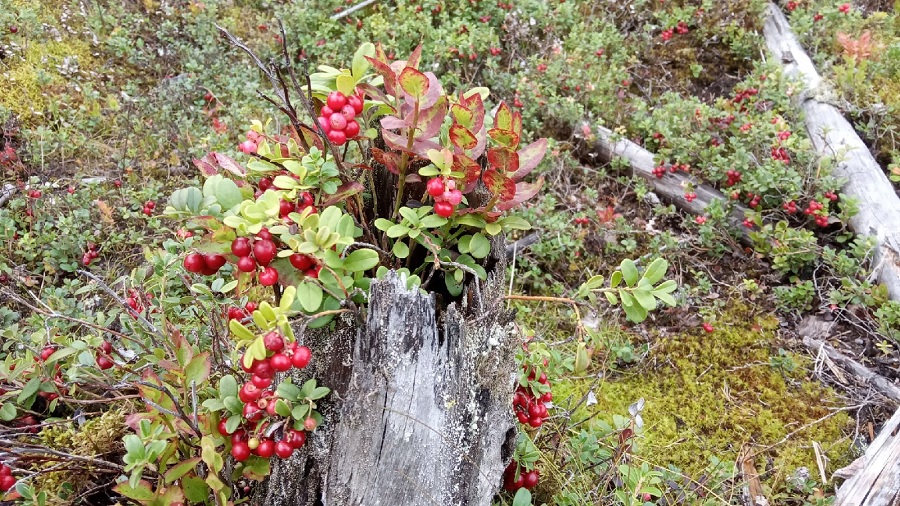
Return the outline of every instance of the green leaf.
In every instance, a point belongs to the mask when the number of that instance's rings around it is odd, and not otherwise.
[[[236,379],[231,375],[225,375],[220,379],[219,384],[219,398],[224,399],[225,397],[234,396],[236,397],[238,394],[238,388]]]
[[[593,290],[602,287],[605,278],[601,275],[596,275],[592,277],[581,286],[589,290]]]
[[[656,309],[657,305],[656,299],[651,294],[648,290],[641,289],[637,289],[632,292],[632,294],[639,305],[649,312]]]
[[[436,214],[429,214],[421,220],[420,224],[420,228],[425,228],[427,229],[440,227],[446,224],[448,221],[447,219]]]
[[[194,476],[187,477],[182,480],[182,488],[187,499],[192,503],[203,503],[208,499],[209,493],[209,487],[202,478]]]
[[[307,397],[311,400],[317,400],[322,398],[326,396],[330,393],[330,389],[326,387],[318,387],[313,390],[313,392]]]
[[[250,340],[255,338],[256,336],[248,329],[241,323],[235,319],[229,321],[229,328],[233,335],[242,340]]]
[[[408,246],[403,241],[399,241],[394,244],[392,249],[392,253],[398,258],[404,259],[408,257],[410,251]]]
[[[503,228],[500,223],[495,222],[491,223],[487,223],[484,229],[489,235],[494,236],[502,232]]]
[[[352,95],[357,82],[357,79],[349,75],[343,74],[336,77],[336,86],[337,90],[349,96]]]
[[[409,234],[410,228],[406,226],[398,224],[395,224],[386,231],[386,235],[390,238],[396,238]]]
[[[283,382],[277,387],[276,392],[279,397],[292,401],[298,401],[300,398],[300,388],[295,385],[287,382]]]
[[[532,506],[532,498],[531,494],[529,490],[525,488],[520,488],[516,493],[513,500],[512,506]]]
[[[358,272],[368,270],[378,265],[379,261],[379,256],[377,252],[373,250],[365,248],[366,249],[357,249],[345,258],[344,265],[344,270],[351,272]]]
[[[417,100],[421,99],[428,92],[430,84],[427,76],[417,69],[410,67],[405,67],[401,72],[399,79],[400,87],[408,94]]]
[[[622,272],[617,270],[612,273],[610,281],[610,287],[612,288],[616,288],[620,284],[623,279]]]
[[[608,301],[611,305],[617,305],[619,301],[618,300],[617,296],[612,292],[604,292],[605,295]]]
[[[480,259],[485,258],[490,254],[491,246],[490,242],[482,233],[477,233],[473,235],[469,245],[469,252],[472,257]]]
[[[10,403],[2,403],[0,406],[0,420],[5,421],[10,421],[16,418],[17,410],[14,404]]]
[[[658,291],[653,291],[652,294],[660,300],[666,304],[672,307],[676,306],[677,303],[674,297],[667,293]]]
[[[365,56],[374,57],[376,53],[375,46],[370,42],[364,42],[358,49],[353,56],[351,67],[353,76],[357,81],[362,78],[371,66]]]
[[[673,280],[668,280],[655,287],[654,291],[664,293],[671,293],[677,289],[677,283]]]
[[[625,259],[621,262],[620,266],[622,274],[627,286],[632,287],[638,282],[639,278],[639,274],[636,266],[634,262],[630,259]]]
[[[311,313],[315,312],[321,305],[324,294],[322,288],[313,282],[303,282],[297,288],[297,298],[302,307],[306,312]]]
[[[124,496],[139,502],[151,501],[156,495],[149,482],[145,480],[140,480],[135,486],[131,486],[128,481],[119,484],[112,489],[123,496]]]
[[[626,314],[626,319],[635,323],[639,323],[645,320],[648,315],[648,311],[638,304],[633,296],[629,293],[623,290],[619,290],[619,295],[622,301],[622,306]]]
[[[654,285],[662,279],[668,268],[668,262],[662,258],[657,258],[648,266],[643,275],[642,279],[649,283],[650,285]]]
[[[243,422],[242,414],[235,414],[228,417],[226,421],[226,429],[228,432],[233,434],[237,429]]]
[[[170,468],[164,475],[165,481],[167,484],[172,483],[182,477],[193,469],[201,461],[201,457],[194,457],[183,461]]]
[[[283,399],[277,399],[276,402],[275,410],[278,415],[285,417],[291,416],[291,409],[287,402]]]
[[[299,404],[292,409],[291,415],[294,419],[299,420],[304,420],[309,412],[309,404]]]
[[[234,414],[241,414],[243,409],[243,404],[238,397],[234,396],[230,396],[223,399],[223,403],[228,411]]]
[[[388,219],[380,218],[375,220],[374,224],[379,230],[383,231],[387,231],[396,224]]]
[[[41,384],[41,379],[37,377],[33,377],[23,388],[22,391],[19,395],[17,399],[17,404],[24,404],[26,400],[35,395],[36,395],[40,388]]]
[[[221,206],[223,210],[228,210],[240,204],[243,200],[243,195],[235,182],[230,179],[223,178],[215,185],[214,194],[216,200]]]

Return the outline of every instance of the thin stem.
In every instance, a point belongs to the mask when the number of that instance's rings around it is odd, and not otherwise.
[[[406,173],[409,162],[409,154],[412,149],[415,139],[416,124],[418,120],[420,104],[417,99],[414,106],[413,117],[411,125],[408,130],[408,134],[406,150],[402,154],[399,169],[399,175],[398,190],[392,214],[392,219],[396,219],[403,200],[403,196],[406,180]]]

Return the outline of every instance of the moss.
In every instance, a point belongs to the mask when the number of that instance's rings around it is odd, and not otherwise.
[[[805,358],[790,354],[779,354],[776,319],[770,314],[757,315],[734,301],[729,311],[716,322],[717,329],[713,335],[691,330],[675,335],[657,335],[655,344],[643,364],[653,364],[640,370],[612,374],[594,390],[599,403],[589,408],[581,407],[573,415],[573,420],[585,419],[598,411],[608,415],[627,414],[628,405],[642,397],[646,400],[641,455],[659,466],[674,465],[690,475],[698,477],[713,457],[732,461],[745,444],[762,456],[757,462],[771,458],[769,467],[758,464],[770,487],[776,487],[799,466],[816,469],[812,443],[817,441],[830,459],[829,470],[837,469],[849,461],[849,441],[843,434],[852,427],[851,419],[843,411],[828,417],[840,403],[835,393],[807,377],[810,365]],[[553,394],[561,405],[577,402],[588,390],[591,381],[557,381]]]

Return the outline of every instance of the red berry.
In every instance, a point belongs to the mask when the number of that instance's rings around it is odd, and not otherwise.
[[[274,453],[279,457],[283,459],[289,458],[294,452],[294,448],[291,444],[284,440],[280,440],[275,446]]]
[[[217,424],[217,429],[220,435],[224,436],[228,436],[232,434],[227,430],[227,419],[223,419]]]
[[[256,270],[256,261],[252,257],[248,256],[244,256],[239,258],[237,265],[238,270],[245,272],[252,272]]]
[[[327,105],[331,110],[336,111],[341,110],[348,102],[348,97],[339,91],[332,91],[328,96],[326,102]]]
[[[355,137],[359,135],[360,129],[359,123],[354,119],[349,121],[348,121],[346,126],[344,130],[344,133],[347,138],[351,138]]]
[[[100,346],[100,350],[107,354],[112,353],[112,344],[107,341],[103,341]]]
[[[255,154],[258,148],[257,144],[250,140],[246,140],[242,142],[238,146],[240,151],[246,154]]]
[[[234,255],[238,257],[245,257],[251,254],[251,248],[250,243],[248,238],[244,237],[236,237],[232,242],[231,246],[231,250]]]
[[[703,330],[708,333],[710,333],[714,332],[714,328],[710,323],[704,322],[702,325]]]
[[[0,477],[5,476],[10,476],[12,473],[11,468],[7,466],[0,464]]]
[[[191,253],[186,256],[183,263],[185,269],[189,272],[193,273],[198,274],[202,272],[206,266],[204,259],[204,255],[194,252],[196,253]]]
[[[347,124],[347,119],[341,114],[332,114],[329,120],[332,130],[332,132],[337,131],[342,131],[346,128]]]
[[[340,114],[345,118],[348,123],[354,119],[356,115],[355,109],[349,104],[344,106],[344,107],[340,109]]]
[[[426,189],[429,194],[433,197],[437,197],[442,196],[445,190],[445,186],[444,181],[440,178],[436,177],[429,180],[426,184]]]
[[[269,387],[272,382],[272,377],[265,378],[255,375],[251,376],[251,383],[260,389],[264,389]]]
[[[297,449],[301,447],[305,444],[307,437],[305,431],[301,431],[293,429],[288,429],[285,434],[284,440],[294,448]]]
[[[251,402],[245,404],[243,408],[242,414],[245,419],[252,422],[257,421],[262,418],[263,412],[261,408],[256,404]]]
[[[0,492],[6,492],[12,489],[17,481],[16,478],[10,475],[7,475],[0,477]]]
[[[211,254],[209,255],[205,255],[204,258],[205,265],[209,271],[217,272],[227,261],[226,256],[219,254]]]
[[[289,257],[290,262],[297,270],[305,271],[312,267],[314,263],[313,259],[307,255],[296,253]]]
[[[14,25],[12,26],[10,26],[9,29],[10,33],[15,34],[18,32],[18,27]]]
[[[256,455],[263,458],[270,458],[274,454],[276,443],[270,439],[266,438],[266,439],[261,440],[258,446],[255,451]]]
[[[253,367],[252,373],[262,378],[271,378],[274,374],[274,370],[268,360],[264,360],[255,363]]]
[[[280,216],[284,217],[294,211],[294,203],[284,200],[280,202],[279,212]]]
[[[247,403],[251,403],[259,398],[261,394],[262,390],[255,385],[251,381],[243,385],[239,391],[239,398],[242,402]]]
[[[259,273],[258,277],[259,283],[264,286],[271,286],[276,284],[278,280],[278,271],[270,266],[265,268]]]
[[[531,417],[528,422],[529,426],[530,426],[534,428],[540,427],[543,423],[543,418],[539,418]]]
[[[251,451],[247,443],[243,442],[238,442],[233,445],[231,452],[232,455],[236,461],[241,462],[245,460],[250,457]]]
[[[48,346],[44,348],[43,348],[41,352],[40,353],[40,359],[41,361],[45,361],[49,359],[52,354],[57,350],[54,346]]]
[[[298,369],[302,369],[308,366],[311,360],[311,351],[308,347],[304,346],[298,346],[294,352],[291,358],[292,365]]]
[[[453,214],[455,206],[449,202],[444,201],[442,202],[436,202],[434,206],[434,212],[439,216],[446,218],[450,217]]]
[[[248,313],[252,313],[253,312],[257,309],[258,305],[254,302],[250,301],[249,300],[245,306],[245,308]]]
[[[244,360],[245,356],[243,354],[239,362],[241,368],[244,372],[251,373],[257,362],[256,360],[252,360],[250,365],[249,367],[245,366]]]
[[[100,355],[95,359],[100,370],[106,370],[112,368],[114,364],[109,358],[104,355]]]
[[[242,442],[246,442],[246,431],[242,428],[237,428],[230,438],[233,445]]]
[[[523,424],[527,424],[528,423],[530,419],[528,415],[524,412],[520,412],[522,411],[516,413],[519,422]]]
[[[267,266],[274,258],[277,252],[277,248],[274,242],[270,239],[262,239],[256,241],[253,245],[253,255],[258,263],[263,266]]]
[[[270,359],[271,366],[275,371],[282,372],[289,370],[292,366],[292,360],[287,356],[281,353],[274,353]]]
[[[345,132],[336,130],[334,130],[327,134],[329,140],[335,145],[339,146],[345,144],[347,138]]]
[[[278,331],[273,331],[266,334],[263,339],[264,344],[267,350],[275,352],[279,352],[283,349],[285,344],[284,339]]]
[[[523,474],[523,487],[527,489],[531,489],[536,486],[539,480],[539,473],[537,469],[535,469],[529,472]]]
[[[310,431],[312,431],[316,429],[317,423],[315,419],[311,417],[309,417],[304,420],[304,426],[305,430]]]
[[[352,106],[354,110],[357,115],[362,113],[364,109],[364,104],[362,99],[357,95],[352,95],[347,98],[348,105]]]

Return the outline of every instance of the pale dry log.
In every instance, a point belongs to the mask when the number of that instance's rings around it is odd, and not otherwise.
[[[900,410],[899,408],[884,426],[861,458],[862,467],[843,483],[837,492],[834,506],[895,506],[900,504],[900,433]]]
[[[324,423],[304,449],[286,462],[276,463],[267,485],[257,497],[258,503],[269,506],[358,505],[374,506],[443,504],[489,506],[500,485],[502,472],[511,455],[516,430],[510,405],[514,386],[514,352],[517,341],[511,315],[499,302],[503,269],[499,267],[479,289],[471,287],[462,300],[443,308],[437,296],[406,289],[403,282],[391,272],[385,280],[373,282],[367,316],[361,325],[347,318],[338,327],[344,329],[334,334],[306,332],[306,341],[321,360],[313,374],[335,391],[323,405]],[[503,255],[502,248],[496,247],[497,256]]]
[[[594,144],[594,151],[598,153],[601,161],[607,163],[616,158],[622,158],[627,161],[633,174],[644,179],[662,199],[673,204],[681,210],[696,215],[703,215],[707,206],[716,200],[730,201],[727,197],[716,189],[704,184],[698,184],[688,175],[681,172],[668,173],[661,178],[655,176],[652,171],[657,165],[654,161],[654,154],[633,142],[623,138],[616,139],[612,131],[598,126],[595,130],[597,138]],[[745,206],[731,202],[732,205],[728,220],[733,229],[737,231],[742,242],[750,243],[749,230],[742,225],[748,210]],[[693,183],[693,190],[698,197],[689,203],[684,197],[685,188],[688,183]]]
[[[846,181],[842,189],[845,194],[859,200],[859,213],[850,219],[849,226],[856,234],[873,236],[878,240],[874,254],[875,268],[879,282],[885,285],[892,300],[900,300],[900,201],[891,183],[853,127],[836,107],[819,99],[822,81],[812,62],[792,32],[787,20],[776,5],[770,3],[764,27],[764,36],[769,49],[789,77],[800,78],[804,88],[797,96],[797,101],[805,116],[806,127],[815,148],[820,156],[837,156],[841,162],[833,169],[836,176]]]

